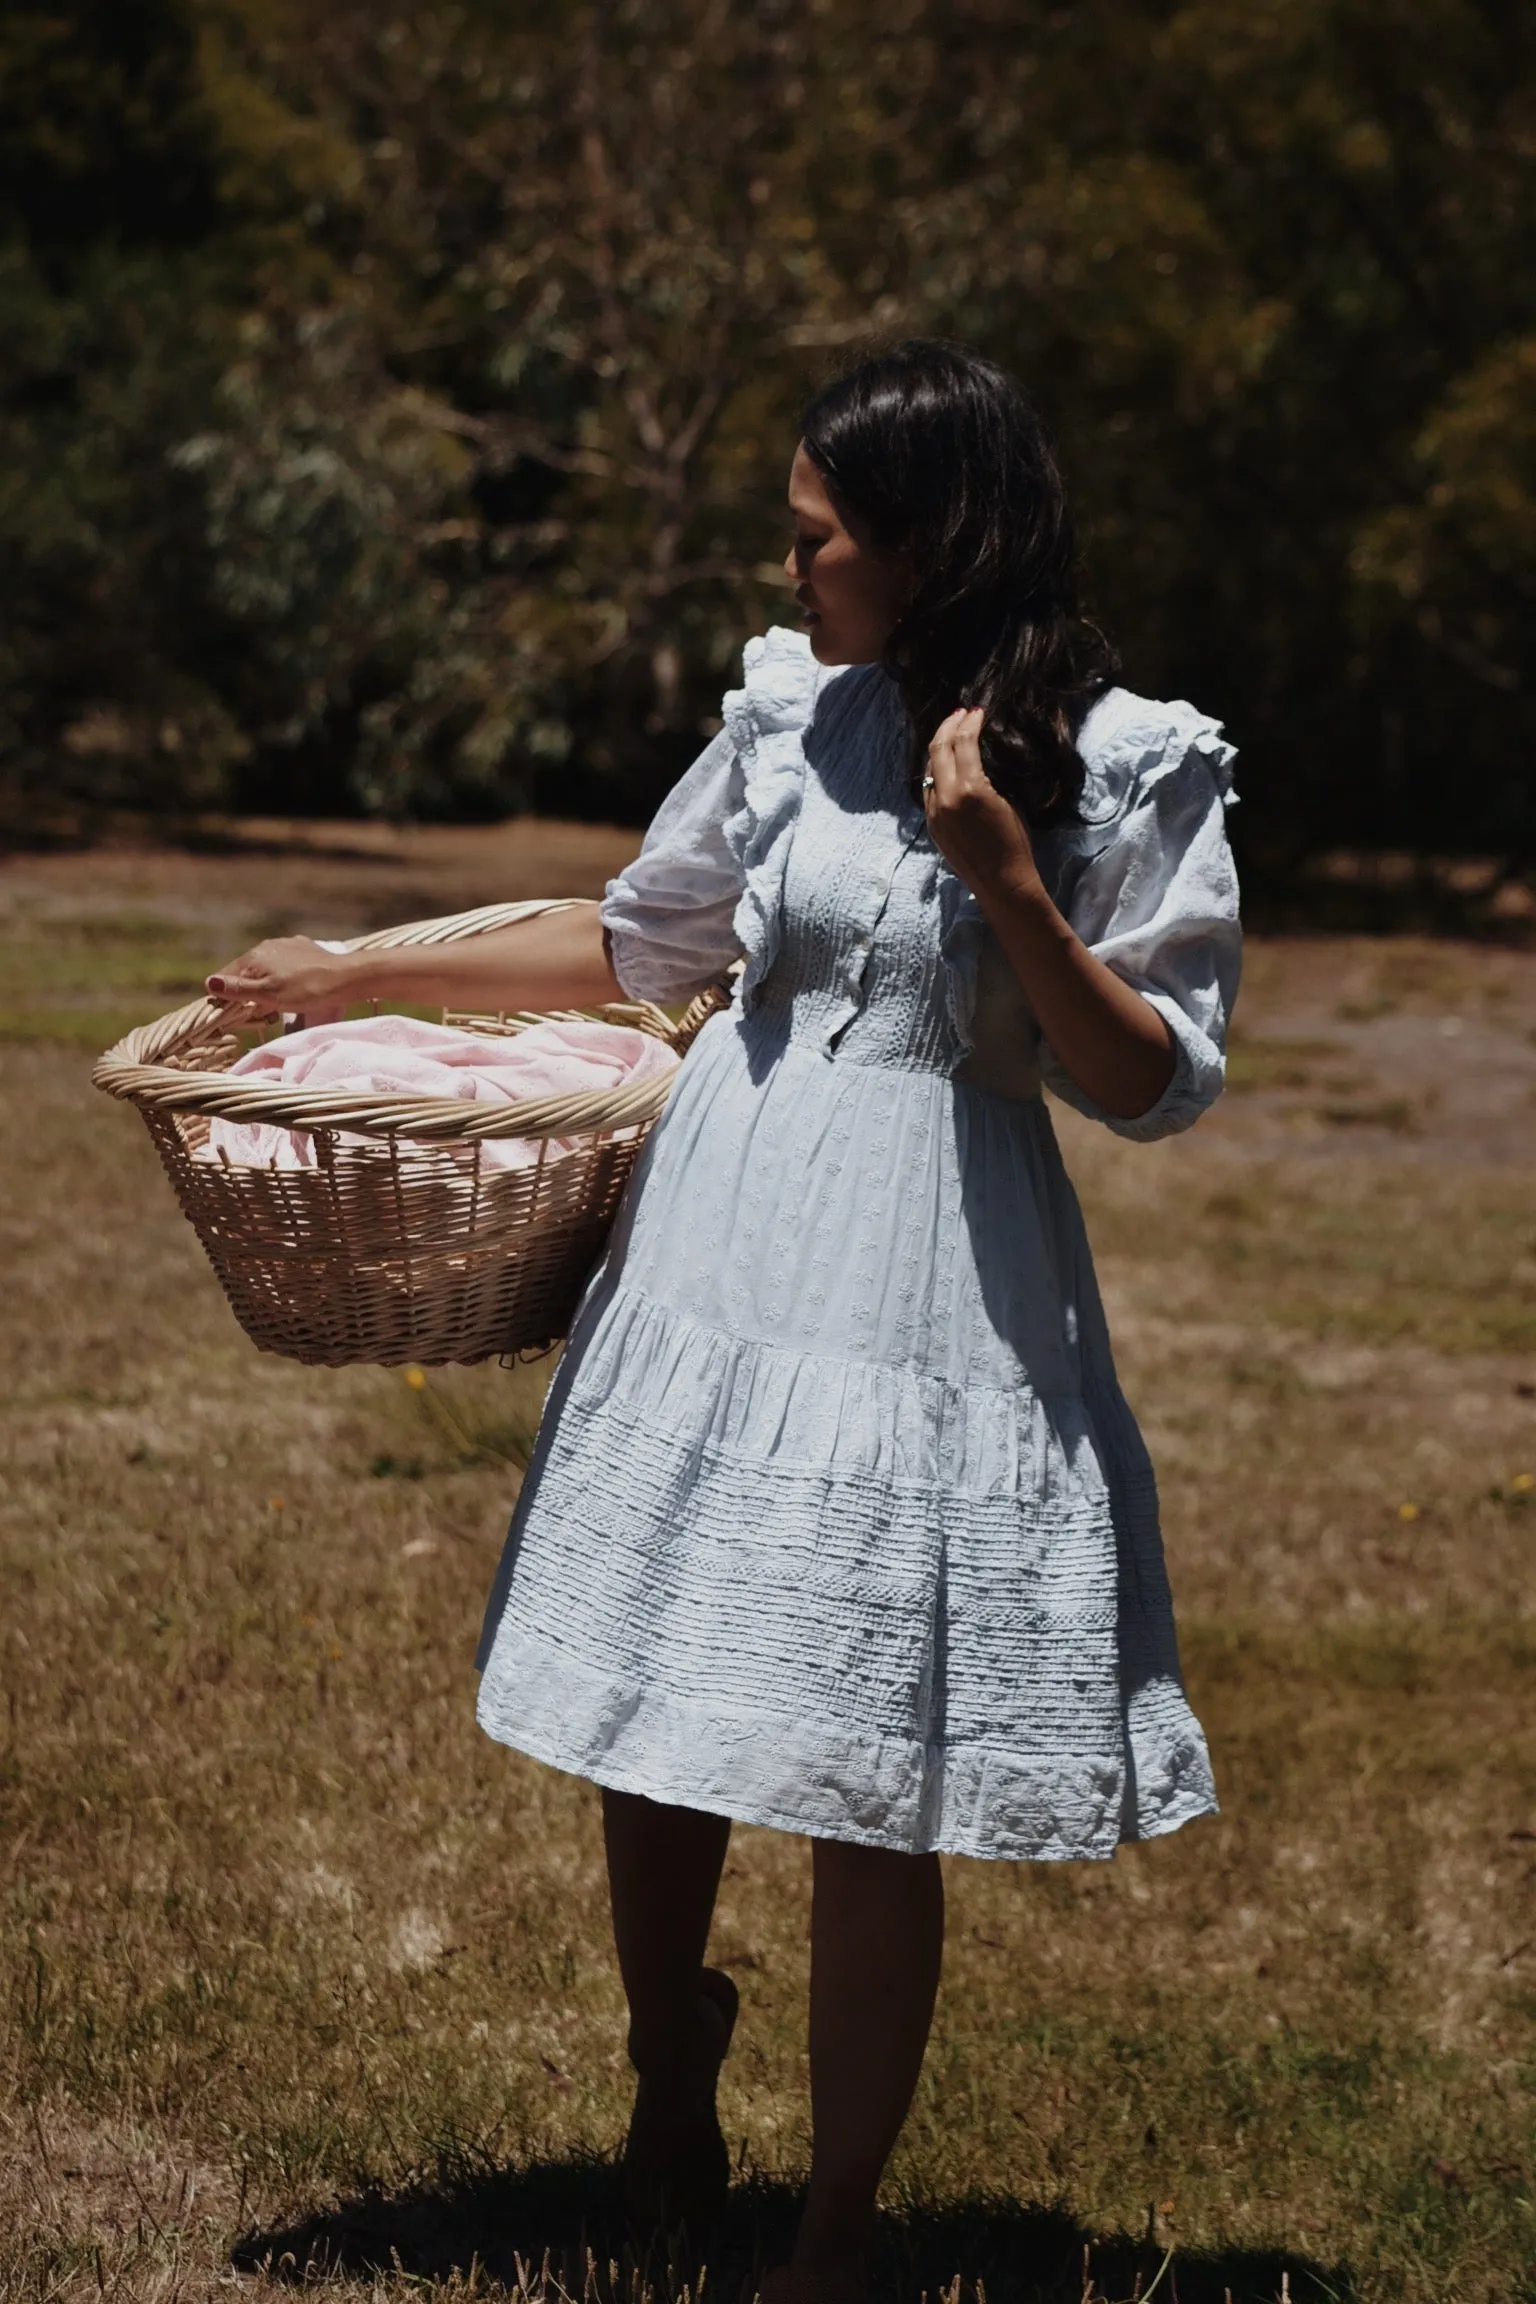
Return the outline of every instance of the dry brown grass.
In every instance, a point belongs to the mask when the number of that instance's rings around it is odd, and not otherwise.
[[[540,2287],[543,2258],[579,2292],[585,2242],[613,2251],[612,2157],[628,2107],[592,1792],[489,1745],[472,1726],[470,1652],[542,1372],[453,1371],[423,1397],[383,1372],[314,1373],[253,1355],[233,1327],[136,1125],[86,1086],[80,1049],[100,1018],[171,1004],[200,955],[281,906],[282,856],[54,860],[12,871],[0,958],[7,1291],[0,1313],[0,1835],[0,2288],[20,2299],[196,2300],[308,2268],[342,2299],[422,2285]],[[950,1866],[952,1949],[930,2067],[891,2179],[881,2294],[915,2297],[960,2275],[1000,2301],[1128,2296],[1163,2263],[1170,2297],[1506,2304],[1534,2294],[1532,2079],[1536,1754],[1530,1730],[1536,1447],[1536,1220],[1527,1161],[1536,1085],[1534,964],[1470,949],[1342,944],[1263,947],[1244,1018],[1251,1084],[1189,1139],[1144,1151],[1063,1126],[1095,1235],[1127,1380],[1159,1459],[1191,1687],[1214,1744],[1224,1815],[1105,1867]],[[724,2100],[743,2185],[707,2285],[735,2295],[785,2229],[805,2155],[805,1847],[750,1830],[735,1840],[716,1941],[745,1998]],[[467,869],[451,888],[407,852],[389,865],[301,856],[285,916],[318,927],[495,893]],[[523,831],[521,868],[563,892],[577,863]],[[619,2266],[617,2288],[675,2287],[683,2268]],[[624,848],[583,833],[590,888]]]

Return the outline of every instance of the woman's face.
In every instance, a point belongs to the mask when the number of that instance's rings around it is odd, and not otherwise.
[[[792,462],[788,495],[796,532],[785,563],[816,659],[827,666],[877,662],[895,626],[910,587],[910,572],[905,555],[881,554],[847,527],[822,474],[801,444]]]

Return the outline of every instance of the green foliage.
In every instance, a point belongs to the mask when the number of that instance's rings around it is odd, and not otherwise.
[[[467,530],[469,458],[455,435],[455,413],[392,379],[356,315],[336,310],[305,315],[288,328],[257,315],[243,327],[242,356],[219,381],[212,427],[175,446],[169,461],[200,484],[212,607],[221,615],[229,681],[257,743],[273,751],[316,750],[336,725],[351,720],[346,797],[367,809],[399,811],[485,790],[491,802],[502,795],[497,771],[516,770],[515,740],[538,741],[514,654],[497,663],[495,621],[481,584],[455,582],[438,560]]]
[[[1514,700],[1530,693],[1522,662],[1536,605],[1536,334],[1497,345],[1455,384],[1424,425],[1411,451],[1422,489],[1417,500],[1389,510],[1364,524],[1352,560],[1363,619],[1383,629],[1406,623],[1481,688]],[[1527,764],[1518,758],[1506,766],[1507,806],[1516,807]]]
[[[987,0],[781,0],[737,11],[686,0],[555,1],[537,16],[473,0],[423,8],[296,0],[66,0],[9,14],[0,37],[0,574],[19,611],[0,644],[0,746],[13,807],[124,801],[487,813],[524,805],[641,819],[710,727],[743,634],[773,616],[784,469],[804,391],[866,339],[919,328],[976,341],[1024,375],[1060,439],[1079,507],[1091,588],[1138,685],[1223,711],[1245,749],[1245,865],[1255,874],[1339,843],[1531,855],[1533,706],[1519,642],[1536,584],[1536,269],[1531,254],[1532,16],[1512,0],[1206,0],[1001,7]]]

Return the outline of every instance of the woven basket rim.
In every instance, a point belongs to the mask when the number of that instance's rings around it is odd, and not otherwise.
[[[373,1094],[232,1080],[218,1069],[188,1071],[168,1059],[215,1047],[255,1021],[251,1013],[203,998],[130,1031],[97,1060],[90,1075],[96,1088],[145,1110],[258,1122],[309,1134],[333,1132],[444,1143],[607,1133],[642,1125],[659,1115],[674,1083],[672,1073],[612,1089],[496,1105],[421,1096]],[[587,899],[531,899],[411,922],[347,940],[347,951],[445,943],[484,934],[546,912],[575,908]],[[608,1003],[590,1011],[508,1012],[482,1020],[505,1034],[542,1022],[590,1016],[636,1028],[673,1046],[684,1046],[722,996],[715,989],[699,995],[678,1023],[652,1002]],[[459,1019],[471,1030],[476,1018]]]

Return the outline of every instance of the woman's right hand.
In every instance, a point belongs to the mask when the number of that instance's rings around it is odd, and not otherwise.
[[[331,952],[305,936],[267,939],[205,978],[208,997],[220,1005],[249,1007],[258,1017],[295,1012],[311,1023],[333,1022],[342,1016],[349,1000],[359,997],[355,956]]]

